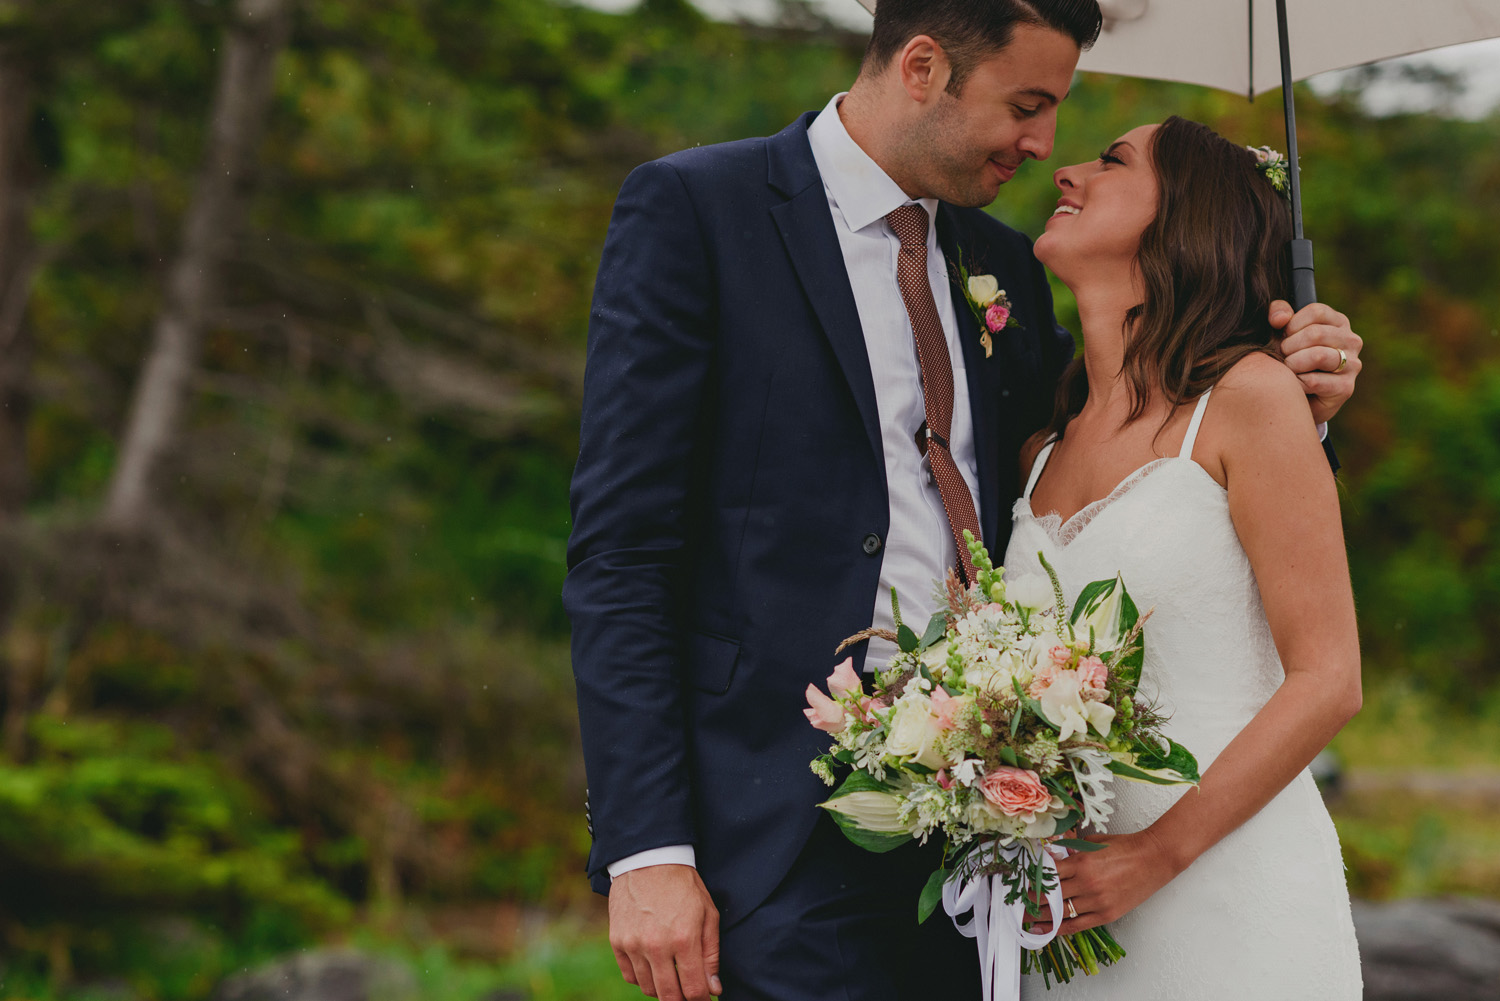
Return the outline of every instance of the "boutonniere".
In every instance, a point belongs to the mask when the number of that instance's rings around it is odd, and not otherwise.
[[[1007,327],[1021,327],[1020,323],[1012,315],[1012,306],[1004,290],[999,287],[996,277],[990,274],[971,274],[959,259],[958,270],[963,296],[981,329],[980,341],[987,359],[993,355],[993,336]]]

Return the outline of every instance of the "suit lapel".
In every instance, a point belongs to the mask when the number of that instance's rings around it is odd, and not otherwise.
[[[805,132],[815,114],[809,113],[768,141],[769,181],[772,187],[789,196],[787,201],[773,207],[771,213],[800,282],[829,341],[854,398],[884,480],[884,462],[875,390],[858,312],[825,193]]]
[[[958,270],[961,251],[965,254],[965,267],[976,264],[966,258],[973,249],[964,247],[959,225],[953,209],[945,203],[939,205],[937,231],[939,246],[946,260],[950,277],[950,290],[964,362],[972,418],[980,498],[980,524],[986,546],[992,546],[999,536],[998,457],[998,402],[995,390],[997,357],[986,357],[980,339],[981,332],[962,291]],[[991,552],[998,561],[1004,554]]]

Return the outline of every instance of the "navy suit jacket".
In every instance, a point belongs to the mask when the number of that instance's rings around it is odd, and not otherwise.
[[[683,151],[636,168],[619,193],[598,273],[590,329],[579,457],[572,488],[573,529],[565,589],[594,835],[588,868],[597,890],[608,892],[607,863],[656,846],[693,844],[701,873],[728,923],[751,911],[779,882],[805,843],[828,791],[807,766],[829,743],[803,716],[805,688],[830,674],[838,642],[871,623],[889,517],[876,398],[859,319],[825,194],[807,137],[811,112],[775,136]],[[955,279],[953,292],[974,423],[983,535],[997,556],[1007,544],[1021,442],[1048,421],[1058,375],[1073,354],[1073,340],[1055,322],[1049,286],[1027,238],[982,212],[943,204],[936,221],[944,256],[998,277],[1021,325],[998,334],[989,359]]]

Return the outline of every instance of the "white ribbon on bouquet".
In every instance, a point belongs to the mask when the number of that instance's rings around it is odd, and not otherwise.
[[[1043,865],[1052,885],[1045,895],[1054,920],[1047,932],[1037,933],[1026,930],[1023,924],[1026,912],[1024,900],[1006,904],[1007,887],[999,876],[981,876],[944,883],[942,900],[944,909],[962,935],[976,939],[979,955],[985,1001],[1018,1001],[1020,995],[1021,949],[1040,950],[1054,939],[1063,913],[1063,900],[1051,845],[1043,849]],[[990,857],[1013,863],[1025,850],[1021,844],[1015,843],[1006,847],[989,849]],[[971,910],[974,916],[966,923],[961,921],[960,916]]]

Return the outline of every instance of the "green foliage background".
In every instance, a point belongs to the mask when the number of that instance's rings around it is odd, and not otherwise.
[[[681,0],[649,0],[622,16],[539,0],[303,0],[282,62],[246,231],[234,246],[228,297],[212,324],[163,514],[172,531],[146,552],[118,552],[91,534],[200,157],[225,8],[224,0],[54,0],[38,28],[0,15],[0,29],[42,53],[33,136],[47,167],[31,226],[45,257],[27,314],[36,342],[25,517],[6,529],[23,584],[3,650],[8,673],[35,682],[2,695],[25,739],[0,768],[0,984],[41,993],[121,976],[143,997],[205,998],[223,973],[283,949],[367,925],[412,942],[443,939],[476,902],[595,915],[579,872],[587,841],[560,591],[590,286],[615,191],[632,166],[676,148],[774,132],[853,80],[863,40],[813,22],[793,3],[783,29],[709,23]],[[1492,714],[1500,660],[1500,553],[1493,530],[1500,507],[1500,118],[1371,117],[1348,95],[1298,94],[1309,236],[1318,244],[1320,293],[1349,316],[1368,343],[1358,397],[1337,420],[1348,536],[1369,674],[1452,719]],[[1281,145],[1279,105],[1161,83],[1081,76],[1064,108],[1053,160],[1024,168],[990,211],[1034,234],[1053,206],[1048,166],[1086,159],[1129,127],[1180,112],[1251,144]],[[505,952],[504,934],[446,937],[482,958]],[[172,958],[182,935],[152,931],[187,917],[192,959]]]

